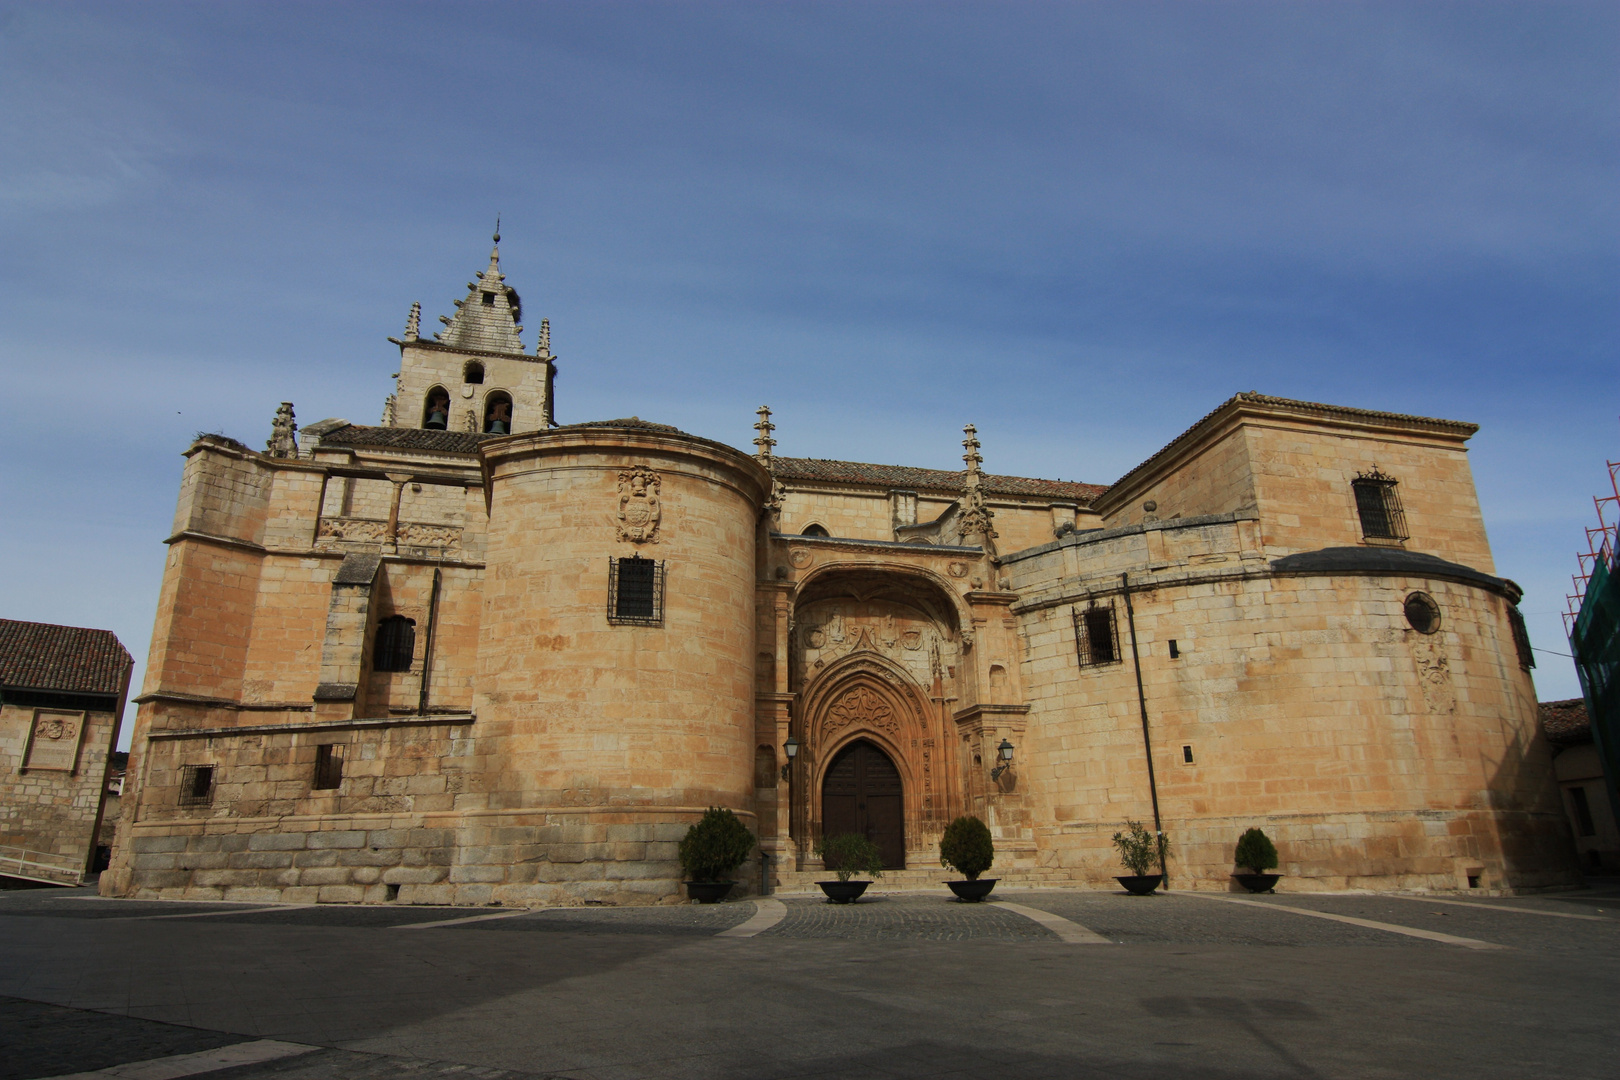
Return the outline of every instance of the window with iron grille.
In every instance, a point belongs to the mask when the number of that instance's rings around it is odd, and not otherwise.
[[[1409,536],[1398,491],[1398,481],[1384,474],[1375,468],[1369,473],[1359,475],[1351,482],[1364,539],[1403,542]]]
[[[205,806],[210,804],[213,796],[215,765],[185,765],[182,769],[179,806]]]
[[[638,555],[630,558],[609,558],[610,574],[608,608],[608,619],[611,624],[654,626],[662,625],[663,609],[663,592],[666,562],[646,559]]]
[[[1535,668],[1533,652],[1524,618],[1517,607],[1509,606],[1508,611],[1512,634],[1516,648],[1519,665],[1526,670]]]
[[[321,744],[316,746],[315,768],[312,788],[316,790],[327,790],[338,789],[341,784],[343,763],[340,746],[333,744]]]
[[[1117,622],[1112,602],[1106,605],[1093,604],[1084,610],[1077,608],[1072,609],[1076,635],[1078,659],[1081,667],[1105,665],[1122,662],[1122,656],[1119,643]]]
[[[414,655],[415,635],[415,620],[395,615],[380,620],[377,627],[372,656],[372,670],[382,672],[407,672],[411,670]]]

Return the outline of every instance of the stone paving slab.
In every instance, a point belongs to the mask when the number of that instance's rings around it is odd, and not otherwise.
[[[1442,904],[1426,904],[1420,899],[1373,895],[1281,894],[1245,898],[1273,905],[1298,907],[1487,941],[1510,947],[1552,953],[1578,952],[1584,956],[1605,958],[1620,964],[1620,918],[1611,923],[1582,921],[1583,932],[1571,935],[1564,928],[1565,920],[1550,919],[1527,913]],[[1520,907],[1516,900],[1503,900]]]
[[[1146,896],[1076,891],[1031,892],[1019,894],[1019,902],[1067,918],[1116,943],[1131,945],[1200,945],[1376,947],[1439,947],[1434,943],[1353,926],[1262,911],[1238,905],[1213,903],[1161,893]]]
[[[127,1062],[209,1050],[243,1041],[243,1036],[5,997],[0,997],[0,1080],[21,1080],[103,1069]]]

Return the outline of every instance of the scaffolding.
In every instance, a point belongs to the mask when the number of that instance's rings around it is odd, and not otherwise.
[[[1608,466],[1612,494],[1593,498],[1600,525],[1587,529],[1587,551],[1579,554],[1579,571],[1573,578],[1575,590],[1569,597],[1564,619],[1589,718],[1594,745],[1601,761],[1607,793],[1616,818],[1620,820],[1620,700],[1620,462],[1609,461]]]

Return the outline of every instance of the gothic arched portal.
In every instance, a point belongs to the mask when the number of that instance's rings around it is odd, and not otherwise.
[[[826,770],[822,790],[822,823],[824,836],[852,833],[864,835],[877,846],[885,869],[903,869],[905,864],[904,790],[900,774],[893,760],[874,743],[862,738],[845,747]]]

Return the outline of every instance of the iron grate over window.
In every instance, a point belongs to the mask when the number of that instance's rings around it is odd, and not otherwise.
[[[1522,614],[1516,606],[1509,606],[1508,613],[1519,664],[1525,670],[1533,669],[1536,665],[1525,621]]]
[[[342,779],[343,763],[340,746],[333,744],[318,744],[316,748],[315,767],[312,788],[316,790],[331,790],[340,788]]]
[[[1094,603],[1085,609],[1071,608],[1075,627],[1078,660],[1081,667],[1098,666],[1122,662],[1117,623],[1112,602],[1105,605]]]
[[[379,672],[409,672],[412,666],[415,648],[415,621],[406,617],[396,615],[379,620],[375,636],[372,660],[372,670]]]
[[[211,804],[213,794],[215,766],[211,765],[182,765],[181,783],[178,804],[182,806],[206,806]]]
[[[663,601],[666,561],[644,559],[638,555],[630,558],[609,558],[609,572],[608,620],[611,624],[623,625],[661,626],[663,621]]]
[[[1371,472],[1359,475],[1351,482],[1364,539],[1371,540],[1405,541],[1409,536],[1398,490],[1398,481],[1382,473],[1375,467]]]

